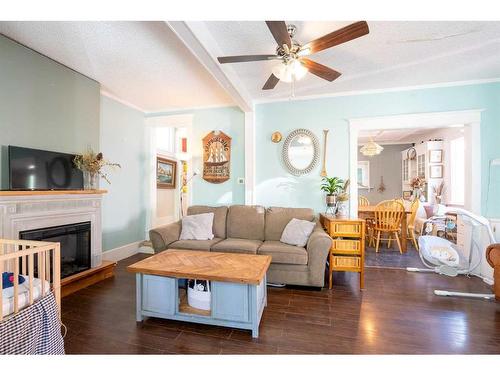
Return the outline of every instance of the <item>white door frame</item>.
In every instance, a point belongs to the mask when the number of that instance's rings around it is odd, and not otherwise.
[[[150,229],[157,224],[157,196],[156,192],[157,188],[156,181],[156,158],[158,150],[156,150],[156,144],[154,140],[154,129],[161,127],[172,127],[179,128],[184,127],[188,129],[187,133],[188,143],[188,152],[192,148],[192,128],[193,114],[182,114],[180,115],[170,115],[147,117],[145,122],[146,128],[146,144],[148,145],[147,154],[148,172],[146,175],[148,182],[149,206],[149,213],[147,217],[146,233],[148,238]],[[175,195],[174,211],[171,218],[171,221],[178,219],[180,208],[180,193],[177,184]],[[180,160],[176,152],[174,139],[174,148],[173,152],[161,152],[166,156],[171,157],[176,160]],[[188,203],[190,206],[192,197],[190,193],[191,189],[191,180],[188,184]],[[192,154],[187,154],[188,163]],[[183,159],[187,156],[183,154]],[[188,171],[189,175],[193,171]],[[178,175],[180,170],[178,167]]]
[[[349,127],[350,156],[349,177],[351,182],[349,191],[350,195],[350,217],[357,217],[358,205],[357,171],[358,155],[358,135],[360,130],[383,129],[426,128],[430,129],[444,127],[452,125],[464,125],[465,129],[466,147],[470,147],[470,164],[465,165],[470,167],[465,170],[465,177],[466,181],[475,182],[479,184],[479,188],[471,183],[466,184],[465,189],[465,207],[476,214],[481,214],[481,135],[480,131],[481,115],[482,109],[473,110],[440,112],[434,112],[387,116],[348,119]]]

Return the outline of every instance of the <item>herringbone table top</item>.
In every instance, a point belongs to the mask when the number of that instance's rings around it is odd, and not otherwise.
[[[262,281],[271,261],[271,256],[265,255],[259,255],[226,253],[171,249],[173,250],[164,251],[129,266],[127,269],[130,272],[178,278],[185,278],[248,284],[258,284]]]

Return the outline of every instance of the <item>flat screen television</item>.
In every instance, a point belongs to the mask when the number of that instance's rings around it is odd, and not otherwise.
[[[14,146],[9,145],[8,149],[9,161],[9,190],[78,190],[83,189],[83,173],[74,166],[73,160],[76,155]]]

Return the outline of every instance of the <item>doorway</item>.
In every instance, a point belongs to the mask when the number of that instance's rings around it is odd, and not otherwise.
[[[480,181],[480,168],[471,169],[471,165],[480,165],[479,151],[480,147],[479,138],[480,111],[432,113],[350,120],[351,155],[350,159],[351,197],[350,211],[351,217],[364,216],[367,210],[357,207],[361,204],[373,206],[383,201],[399,199],[406,209],[408,222],[408,231],[414,231],[416,240],[422,232],[422,226],[439,204],[450,206],[459,206],[471,211],[480,213],[480,192],[473,191],[467,181]],[[406,249],[401,255],[395,240],[388,249],[389,241],[379,241],[379,253],[375,252],[375,241],[367,241],[366,266],[399,268],[420,267],[421,263],[415,244],[408,232],[408,240],[403,242]],[[384,149],[377,155],[367,156],[360,152],[360,147],[372,141]],[[416,177],[423,181],[422,187],[417,189],[413,184]],[[414,205],[416,215],[411,215],[412,201],[419,199],[418,204]],[[404,230],[401,225],[400,234]]]

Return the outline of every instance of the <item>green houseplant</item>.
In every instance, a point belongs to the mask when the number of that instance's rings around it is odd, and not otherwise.
[[[341,193],[345,183],[344,180],[338,177],[323,177],[322,179],[321,190],[326,192],[326,203],[328,207],[334,207],[337,202],[337,197],[339,193]]]

